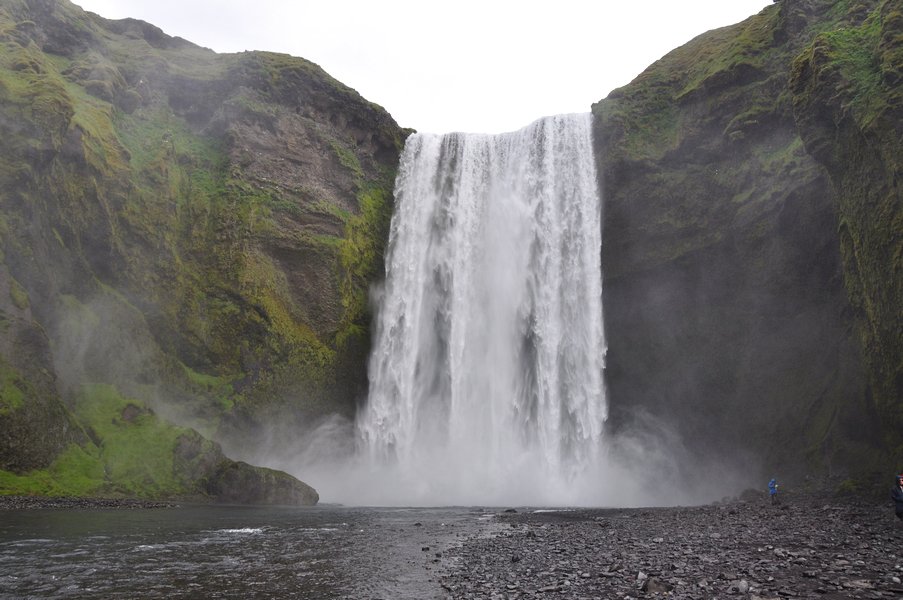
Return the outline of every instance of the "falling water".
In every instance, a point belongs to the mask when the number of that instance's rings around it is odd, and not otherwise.
[[[390,235],[385,286],[381,296],[369,369],[370,395],[357,423],[359,442],[390,494],[385,501],[400,503],[568,504],[589,501],[586,482],[598,480],[603,425],[607,412],[603,378],[605,344],[603,328],[600,253],[600,206],[591,139],[590,114],[546,117],[519,131],[500,135],[414,134],[407,140],[396,183],[396,208]]]

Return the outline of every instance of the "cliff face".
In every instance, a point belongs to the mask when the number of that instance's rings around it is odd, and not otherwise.
[[[270,423],[283,423],[286,431],[309,424],[328,411],[350,414],[366,383],[368,340],[367,287],[380,270],[390,214],[394,171],[405,134],[386,113],[305,60],[261,51],[222,56],[134,20],[108,21],[61,0],[13,0],[0,7],[0,313],[6,333],[0,345],[0,469],[17,474],[48,467],[72,445],[103,450],[103,440],[93,439],[79,399],[110,386],[137,405],[194,425],[204,433],[240,442]],[[26,422],[30,434],[11,434]]]
[[[849,28],[821,33],[795,60],[790,79],[794,112],[807,151],[822,165],[829,177],[838,217],[838,238],[844,266],[844,283],[854,314],[856,336],[864,354],[868,383],[866,393],[879,417],[878,437],[897,462],[903,455],[900,433],[903,429],[903,266],[903,12],[898,2],[884,1],[872,13],[860,9]]]
[[[214,437],[243,458],[286,444],[329,412],[351,416],[365,391],[369,320],[366,289],[380,272],[392,206],[391,186],[405,132],[383,111],[305,60],[261,51],[220,56],[137,20],[108,21],[61,0],[9,0],[0,7],[0,428],[0,493],[206,495],[227,501],[315,503],[316,491],[286,475],[227,459]],[[659,60],[631,83],[592,107],[604,201],[603,260],[611,427],[616,433],[654,424],[664,436],[676,434],[693,457],[718,456],[750,476],[828,474],[878,480],[903,459],[903,318],[901,158],[903,154],[903,14],[891,0],[782,0],[742,23],[705,34]]]
[[[603,261],[612,429],[623,430],[650,414],[672,425],[693,454],[716,453],[747,473],[868,475],[869,469],[896,468],[900,427],[884,421],[889,412],[900,412],[900,270],[899,113],[887,108],[872,122],[872,141],[854,117],[836,118],[850,109],[832,87],[813,83],[825,40],[865,28],[893,41],[900,31],[890,3],[783,0],[740,24],[703,34],[651,66],[634,81],[593,106],[604,199]],[[884,83],[865,92],[899,90],[899,55],[885,49]],[[868,253],[866,275],[857,263],[857,252]],[[877,431],[887,431],[888,439],[876,439]],[[803,93],[814,85],[821,93]]]

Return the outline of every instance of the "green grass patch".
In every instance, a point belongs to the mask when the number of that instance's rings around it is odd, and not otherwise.
[[[0,359],[0,416],[8,414],[19,409],[23,406],[25,399],[24,383],[17,371],[7,364],[4,360]]]
[[[352,213],[346,209],[336,204],[322,200],[319,200],[311,204],[313,210],[334,216],[344,223],[346,223],[352,217]]]
[[[201,373],[192,369],[183,363],[179,363],[191,384],[197,388],[203,393],[215,398],[220,408],[225,412],[231,410],[234,404],[232,380],[227,377],[212,375]]]
[[[813,43],[826,45],[831,59],[851,85],[849,106],[860,124],[867,125],[884,104],[880,90],[882,86],[882,75],[878,47],[880,40],[881,25],[879,12],[875,10],[860,27],[844,27],[821,33]]]
[[[336,345],[342,347],[349,337],[363,335],[367,311],[367,297],[370,283],[379,275],[379,270],[384,266],[384,253],[391,217],[392,206],[390,193],[383,187],[372,186],[359,193],[360,214],[348,218],[344,237],[339,246],[339,257],[342,274],[342,278],[340,287],[344,312],[342,325],[337,335]]]
[[[107,485],[103,463],[100,459],[99,451],[92,443],[85,448],[73,443],[53,462],[47,470],[48,475],[52,478],[62,495],[84,496],[97,493]]]
[[[173,473],[173,453],[178,436],[188,430],[173,426],[159,419],[139,401],[123,397],[113,386],[98,384],[84,385],[75,399],[75,413],[84,424],[92,429],[101,440],[100,457],[113,492],[140,497],[163,497],[185,493],[184,487]]]
[[[43,469],[20,475],[0,470],[0,495],[78,496],[102,495],[107,486],[103,464],[99,458],[99,451],[95,446],[89,445],[85,448],[72,443],[47,469]]]
[[[28,294],[25,289],[13,278],[11,278],[10,283],[10,293],[9,291],[10,298],[14,305],[20,310],[25,310],[30,306]]]
[[[363,170],[359,160],[353,150],[334,138],[330,138],[329,143],[339,159],[340,164],[352,172],[356,180],[363,179]]]

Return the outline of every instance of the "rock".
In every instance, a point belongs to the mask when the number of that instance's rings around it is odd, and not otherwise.
[[[645,580],[641,588],[644,591],[648,593],[666,593],[672,591],[674,586],[673,586],[655,577],[651,577]]]
[[[216,502],[229,504],[311,506],[318,502],[319,496],[313,488],[284,472],[261,467],[255,467],[244,462],[224,460],[213,474],[207,484],[207,492]]]
[[[859,590],[870,589],[874,589],[875,585],[871,581],[861,580],[854,580],[845,582],[841,585],[847,589],[855,589]]]
[[[575,598],[615,598],[664,595],[675,598],[719,597],[729,594],[767,599],[809,597],[816,593],[876,598],[890,596],[902,587],[893,580],[903,569],[897,567],[895,551],[888,552],[898,538],[886,535],[890,530],[886,506],[872,506],[852,514],[841,504],[840,517],[825,528],[823,514],[816,511],[800,511],[780,520],[762,519],[754,510],[722,511],[730,518],[714,521],[707,507],[697,507],[676,509],[606,511],[610,527],[599,529],[596,511],[590,510],[555,521],[540,515],[498,515],[495,519],[513,526],[490,539],[467,540],[462,548],[451,550],[454,566],[446,582],[454,586],[477,573],[483,582],[474,597],[501,597],[510,592],[503,584],[516,582],[523,597],[529,597],[528,589],[538,594],[541,589],[565,592]],[[667,540],[667,549],[648,540],[650,530]],[[722,533],[722,541],[717,544],[707,542],[712,532]],[[785,560],[808,560],[806,569]],[[832,571],[828,564],[841,563],[839,571]],[[874,541],[864,549],[860,540]],[[778,548],[786,557],[773,556]],[[734,532],[744,530],[742,541]],[[541,532],[541,536],[529,536],[530,531]],[[513,564],[513,554],[521,558]]]

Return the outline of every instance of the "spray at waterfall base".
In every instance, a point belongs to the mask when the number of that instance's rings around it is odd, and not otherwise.
[[[589,114],[546,117],[519,131],[500,135],[451,134],[447,135],[413,134],[406,143],[395,187],[396,205],[390,233],[385,284],[377,292],[374,343],[369,365],[370,393],[354,424],[355,449],[324,452],[311,444],[293,469],[315,485],[324,499],[356,504],[411,505],[605,505],[674,504],[711,499],[712,489],[679,490],[675,485],[679,444],[663,425],[644,417],[639,427],[613,437],[604,435],[608,408],[603,376],[606,351],[602,307],[601,212]],[[648,494],[653,478],[660,493],[663,480],[672,487],[666,496]],[[321,431],[311,437],[321,444],[332,438]],[[344,455],[341,466],[319,459]],[[723,489],[725,480],[719,476],[712,486]],[[326,429],[351,426],[331,421]]]

